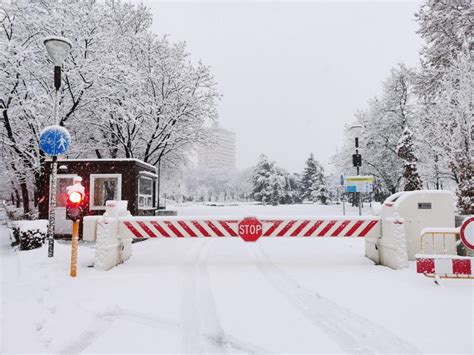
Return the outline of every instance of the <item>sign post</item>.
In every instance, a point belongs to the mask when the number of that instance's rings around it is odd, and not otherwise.
[[[341,196],[343,208],[343,215],[345,216],[346,213],[345,208],[345,196],[344,192],[345,178],[343,174],[341,174],[340,177],[341,192]]]
[[[51,177],[50,184],[49,214],[48,231],[48,257],[54,257],[54,242],[55,222],[55,218],[57,179],[57,156],[67,151],[70,145],[71,140],[70,135],[66,128],[57,125],[53,125],[47,127],[41,132],[39,142],[40,147],[43,152],[52,157]]]
[[[374,177],[372,176],[349,176],[345,178],[346,193],[347,192],[355,193],[359,197],[358,201],[359,209],[359,215],[361,215],[361,199],[360,197],[362,192],[369,193],[373,191],[373,187]]]

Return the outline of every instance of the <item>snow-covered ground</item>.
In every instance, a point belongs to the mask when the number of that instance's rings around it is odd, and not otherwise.
[[[396,271],[374,264],[364,257],[364,240],[346,238],[262,239],[255,243],[246,243],[239,239],[166,239],[150,240],[134,244],[132,259],[106,273],[91,268],[95,252],[92,245],[80,244],[78,276],[75,280],[68,276],[70,252],[70,243],[56,241],[55,258],[47,258],[47,247],[31,251],[15,252],[9,248],[6,226],[0,226],[2,294],[0,352],[125,353],[253,352],[370,353],[473,353],[473,280],[442,280],[441,286],[436,286],[432,280],[416,274],[413,262],[408,270]],[[239,215],[320,215],[341,214],[341,206],[245,206],[224,207],[192,206],[177,206],[180,215],[206,214]]]

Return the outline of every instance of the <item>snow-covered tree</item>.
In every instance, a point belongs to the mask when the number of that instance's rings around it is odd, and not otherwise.
[[[420,108],[420,118],[425,140],[425,152],[431,152],[431,160],[426,163],[434,167],[434,172],[438,180],[440,173],[454,181],[457,186],[458,206],[462,213],[472,213],[472,197],[474,193],[472,179],[472,127],[474,86],[472,53],[474,48],[472,39],[473,35],[472,16],[473,8],[472,1],[468,0],[450,1],[444,0],[426,2],[420,9],[416,16],[420,27],[419,32],[425,43],[421,52],[421,60],[422,64],[417,87],[421,103]]]
[[[403,133],[404,129],[412,126],[417,128],[416,112],[417,96],[415,95],[413,82],[414,72],[403,64],[399,64],[391,70],[391,74],[383,83],[383,91],[380,97],[369,100],[367,108],[356,113],[356,123],[361,124],[364,128],[359,140],[360,150],[363,161],[361,169],[361,174],[373,175],[380,184],[381,196],[385,196],[400,190],[404,172],[404,163],[398,154],[398,145]],[[352,134],[348,126],[346,127],[344,145],[336,154],[335,161],[338,170],[348,175],[353,170],[351,158],[354,148]],[[414,154],[418,153],[419,145],[416,141],[416,136],[412,136]]]
[[[285,170],[275,165],[275,162],[269,160],[267,156],[262,154],[257,165],[254,169],[252,179],[252,196],[254,200],[274,204],[282,204],[299,202],[300,198],[298,192],[299,179],[298,176],[290,174]]]
[[[312,191],[313,189],[311,196],[313,201],[318,201],[323,204],[327,204],[329,200],[330,196],[327,186],[323,184],[317,185],[317,181],[313,184]]]
[[[291,174],[283,171],[282,175],[284,176],[285,180],[285,192],[284,203],[289,204],[299,203],[302,202],[300,194],[300,190],[301,178],[300,174]]]
[[[399,141],[397,148],[397,153],[400,158],[404,160],[404,169],[403,176],[405,180],[404,191],[411,191],[418,190],[422,189],[422,182],[419,174],[418,173],[416,164],[418,160],[415,153],[415,149],[413,141],[414,134],[406,127],[403,131],[402,136]]]
[[[422,69],[420,77],[420,85],[424,93],[429,96],[435,96],[443,92],[443,88],[439,84],[443,80],[446,73],[449,72],[453,62],[457,60],[460,54],[464,51],[472,51],[472,38],[473,32],[472,17],[473,7],[472,0],[426,0],[415,16],[419,26],[418,32],[425,42],[421,52],[421,65]]]
[[[57,123],[69,129],[74,143],[65,157],[134,157],[155,165],[169,154],[179,155],[190,150],[208,135],[206,127],[216,119],[216,102],[219,97],[209,68],[200,63],[193,65],[183,43],[172,43],[166,38],[160,38],[151,32],[152,15],[149,9],[142,5],[134,5],[126,2],[68,1],[47,0],[34,2],[20,0],[1,3],[0,8],[0,134],[4,152],[3,168],[9,170],[15,185],[21,190],[25,211],[29,210],[29,202],[32,192],[41,191],[45,156],[38,146],[39,134],[44,127],[55,123],[52,116],[54,103],[53,66],[44,48],[43,39],[47,36],[63,36],[72,40],[73,48],[63,65],[62,85],[59,94],[59,106]],[[36,196],[35,201],[42,200],[42,196]]]
[[[284,202],[286,194],[286,188],[285,179],[284,175],[275,170],[275,172],[270,176],[269,180],[270,198],[269,202],[274,205],[277,205]]]
[[[275,163],[269,160],[266,155],[262,154],[259,158],[259,160],[254,170],[252,178],[252,182],[253,186],[252,193],[253,199],[257,201],[261,201],[265,203],[271,201],[272,192],[273,188],[272,183],[272,178],[275,174]]]
[[[323,199],[325,204],[326,199],[321,192],[321,187],[326,185],[325,183],[324,170],[322,166],[319,162],[315,160],[314,155],[311,153],[309,157],[306,161],[304,170],[302,174],[300,186],[300,196],[302,200],[309,200],[315,202]],[[326,192],[327,194],[327,187]]]

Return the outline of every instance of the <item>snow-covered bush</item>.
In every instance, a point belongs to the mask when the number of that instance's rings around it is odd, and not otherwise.
[[[6,210],[7,214],[9,220],[15,221],[24,220],[34,220],[38,218],[38,212],[36,209],[32,210],[25,214],[23,208],[17,208],[13,206],[7,206]]]
[[[41,232],[39,229],[31,230],[24,231],[20,230],[20,227],[13,227],[12,232],[12,247],[19,246],[19,250],[30,250],[35,249],[40,247],[44,244],[46,237],[46,233]]]
[[[44,244],[47,234],[47,220],[39,220],[34,222],[30,221],[19,221],[15,222],[12,228],[12,247],[19,246],[19,250],[30,250],[35,249],[40,247]]]

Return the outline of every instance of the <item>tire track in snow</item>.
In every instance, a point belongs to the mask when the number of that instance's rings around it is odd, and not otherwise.
[[[197,309],[198,298],[197,291],[197,274],[196,270],[200,255],[205,245],[203,241],[197,241],[198,244],[193,246],[189,253],[185,258],[185,262],[182,268],[183,277],[182,282],[181,309],[181,322],[183,327],[182,340],[182,344],[183,352],[187,353],[192,352],[197,352],[201,353],[202,349],[200,341],[199,332],[200,327]]]
[[[120,315],[119,311],[112,312],[107,312],[100,314],[96,314],[96,318],[88,328],[88,330],[82,332],[79,336],[60,351],[60,354],[78,354],[84,351],[91,345],[96,342],[97,339],[108,330],[118,318]]]
[[[299,310],[305,318],[321,329],[340,346],[343,351],[348,353],[363,354],[396,353],[412,354],[421,352],[415,346],[405,341],[383,327],[345,308],[313,291],[306,289],[271,262],[263,250],[260,244],[252,248],[257,267],[271,285],[287,298],[293,306]]]
[[[197,291],[198,301],[198,309],[200,321],[200,328],[203,333],[212,334],[212,338],[204,344],[205,351],[209,353],[225,353],[229,350],[227,342],[225,340],[224,331],[220,322],[216,307],[214,296],[211,287],[210,279],[207,266],[207,259],[209,255],[210,241],[206,241],[205,246],[202,252],[199,256],[195,271]]]
[[[192,269],[184,269],[182,305],[181,310],[182,315],[183,337],[183,352],[215,353],[238,352],[254,353],[259,352],[264,352],[264,350],[243,342],[225,333],[220,321],[217,310],[215,299],[212,291],[210,278],[207,263],[211,246],[210,241],[202,241],[201,246],[191,252]]]
[[[156,316],[117,307],[115,309],[101,313],[96,314],[96,319],[87,327],[87,331],[82,332],[79,336],[60,351],[61,354],[76,354],[84,352],[92,345],[106,332],[112,327],[114,323],[121,320],[125,321],[138,323],[142,325],[167,331],[173,330],[177,332],[182,332],[196,336],[209,343],[215,342],[215,334],[206,332],[198,328],[185,327],[180,323]],[[264,353],[265,351],[260,348],[248,343],[246,343],[230,335],[223,334],[222,343],[229,347],[234,352],[257,353]],[[204,353],[204,351],[197,352],[195,349],[194,353]]]

